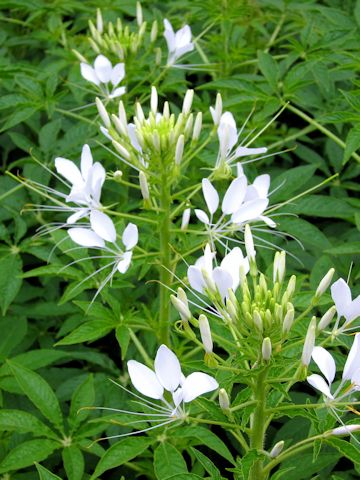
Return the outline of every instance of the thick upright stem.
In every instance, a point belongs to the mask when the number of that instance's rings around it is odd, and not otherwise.
[[[261,372],[260,372],[256,380],[253,398],[257,401],[257,405],[252,417],[251,426],[250,447],[259,451],[263,450],[266,430],[266,380],[268,369],[266,368]],[[249,480],[263,480],[266,478],[263,470],[263,460],[257,460],[254,464],[250,472]]]
[[[170,337],[169,332],[170,328],[170,315],[169,292],[168,287],[170,286],[172,278],[171,269],[171,249],[170,251],[171,219],[170,215],[171,197],[170,186],[166,174],[162,174],[160,204],[161,212],[161,218],[159,224],[160,248],[160,301],[159,324],[159,331],[158,333],[160,342],[170,346]]]

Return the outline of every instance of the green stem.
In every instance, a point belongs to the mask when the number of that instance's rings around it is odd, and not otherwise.
[[[267,388],[266,379],[268,372],[268,367],[266,367],[257,376],[253,394],[254,398],[257,402],[256,409],[252,415],[251,422],[250,447],[259,451],[263,451],[266,428],[266,398]],[[250,472],[249,480],[264,480],[265,478],[263,471],[263,460],[257,460],[254,464]]]
[[[129,328],[129,333],[132,340],[134,344],[143,358],[145,362],[149,368],[153,368],[153,362],[147,353],[143,346],[141,342],[133,331],[133,330]]]

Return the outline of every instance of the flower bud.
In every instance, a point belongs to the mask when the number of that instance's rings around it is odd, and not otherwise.
[[[158,153],[159,152],[161,151],[161,145],[160,138],[159,134],[157,130],[156,129],[153,133],[152,137],[152,141],[155,149]]]
[[[158,95],[157,90],[155,86],[152,86],[151,89],[151,98],[150,100],[151,110],[154,115],[156,115],[157,111],[158,103]]]
[[[270,328],[272,325],[272,315],[270,309],[266,309],[265,314],[265,322],[267,327]]]
[[[196,117],[193,130],[193,134],[192,139],[193,141],[197,141],[199,139],[201,131],[202,125],[202,113],[200,112],[199,111]]]
[[[280,322],[282,321],[282,306],[277,303],[276,302],[274,309],[274,315],[275,321]]]
[[[340,427],[335,428],[329,432],[329,435],[341,436],[342,435],[349,435],[353,432],[359,431],[360,429],[360,424],[353,424],[351,425],[344,425]]]
[[[175,152],[175,163],[176,165],[180,165],[183,156],[184,148],[184,135],[180,135],[177,142]]]
[[[256,328],[261,332],[263,331],[263,322],[260,313],[256,310],[254,310],[252,320],[253,318],[253,322]]]
[[[156,65],[160,65],[161,64],[162,52],[161,48],[156,48],[155,51],[155,63]]]
[[[217,126],[219,124],[222,113],[222,98],[220,93],[218,93],[216,97],[215,108],[211,107],[210,106],[210,110],[213,120],[215,126]]]
[[[255,259],[256,251],[255,251],[253,239],[251,231],[249,224],[246,224],[245,227],[244,237],[246,253],[249,260],[250,261]]]
[[[330,284],[332,280],[335,271],[334,267],[333,269],[332,267],[322,279],[319,284],[316,291],[315,296],[316,298],[320,298],[325,291],[326,291]]]
[[[136,6],[136,15],[137,23],[139,27],[143,24],[143,16],[141,4],[139,1],[137,1]]]
[[[280,441],[276,443],[272,449],[269,454],[271,458],[276,458],[282,451],[284,447],[284,441]]]
[[[187,305],[179,298],[174,295],[171,295],[170,298],[172,303],[175,308],[179,313],[182,321],[184,322],[188,322],[192,317],[191,313]]]
[[[217,288],[213,280],[210,276],[208,272],[205,268],[202,268],[201,271],[205,284],[207,288],[211,293],[215,293],[217,292]]]
[[[220,388],[222,389],[219,389],[219,402],[220,408],[224,411],[228,411],[230,407],[230,402],[229,397],[225,389],[224,388]]]
[[[186,93],[184,98],[182,110],[183,115],[186,116],[190,113],[191,108],[193,100],[194,94],[194,90],[190,89],[186,91]]]
[[[120,170],[116,170],[113,175],[116,180],[120,180],[122,178],[123,174],[124,173]]]
[[[287,304],[287,309],[286,314],[283,321],[283,325],[282,329],[283,333],[288,333],[290,330],[294,320],[294,316],[295,314],[293,305],[290,303]]]
[[[321,318],[319,323],[318,325],[318,329],[321,331],[325,329],[331,322],[336,312],[336,308],[337,307],[333,306],[329,308]]]
[[[267,337],[263,339],[262,348],[262,357],[264,361],[269,361],[271,357],[272,352],[272,348],[271,339],[268,337]]]
[[[156,20],[152,23],[152,26],[150,36],[150,40],[152,43],[156,40],[158,32],[158,24]]]
[[[129,159],[130,157],[130,153],[118,142],[114,140],[112,142],[113,145],[120,155],[126,159]]]
[[[301,361],[304,366],[308,366],[310,362],[312,353],[313,350],[315,345],[316,331],[316,317],[312,317],[306,334],[302,355]]]
[[[136,102],[135,108],[136,112],[136,116],[137,120],[141,123],[144,121],[145,117],[141,106],[139,102]]]
[[[164,102],[163,111],[163,117],[168,120],[170,116],[170,110],[168,101],[166,101]]]
[[[279,284],[281,284],[284,278],[285,273],[286,255],[285,251],[280,251],[282,252],[276,252],[274,259],[273,276],[273,282],[279,282]]]
[[[139,174],[139,180],[141,192],[142,195],[144,200],[147,201],[150,199],[149,189],[147,179],[145,173],[142,171],[140,171]]]
[[[190,218],[191,210],[190,208],[186,208],[183,213],[182,218],[181,227],[180,227],[183,231],[187,229],[189,222]]]
[[[110,118],[103,104],[99,98],[96,98],[96,104],[98,111],[99,114],[105,126],[108,128],[112,125],[111,124]]]
[[[213,344],[210,327],[207,317],[203,314],[202,313],[199,317],[199,325],[200,333],[203,345],[206,352],[207,353],[212,353],[213,349]]]
[[[188,116],[184,129],[184,133],[186,137],[189,137],[193,127],[193,115],[192,113]]]
[[[126,136],[128,134],[127,129],[127,127],[123,125],[121,121],[116,115],[112,114],[111,117],[111,119],[118,133],[119,133]]]
[[[266,279],[264,275],[264,274],[261,273],[259,279],[260,294],[264,299],[267,294],[267,290],[268,290]]]
[[[177,292],[177,296],[188,308],[188,301],[186,293],[182,287],[178,287]]]
[[[296,276],[294,275],[292,275],[289,280],[286,291],[289,300],[290,300],[295,291],[296,285]]]
[[[102,11],[98,8],[97,7],[96,14],[96,25],[97,30],[100,34],[103,33],[103,20],[101,12]]]
[[[83,55],[82,55],[77,51],[74,49],[72,49],[72,51],[76,57],[77,57],[79,61],[87,64],[88,62]]]
[[[92,38],[88,38],[88,40],[92,49],[93,49],[95,53],[99,54],[101,53],[99,48]]]

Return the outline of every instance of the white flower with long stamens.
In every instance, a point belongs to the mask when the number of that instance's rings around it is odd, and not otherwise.
[[[313,374],[307,377],[308,383],[325,395],[327,401],[341,401],[355,392],[360,390],[360,333],[355,335],[354,341],[347,358],[342,375],[342,381],[334,393],[331,392],[332,383],[335,377],[336,369],[336,364],[331,354],[321,346],[314,347],[312,354],[312,358],[315,362],[323,375]],[[350,384],[344,391],[343,389],[344,385],[350,380]]]
[[[245,275],[249,270],[249,264],[248,259],[244,257],[240,248],[236,247],[229,252],[223,259],[219,267],[213,268],[213,260],[216,254],[212,252],[209,244],[206,244],[204,255],[197,260],[195,264],[189,267],[187,274],[190,285],[194,290],[203,294],[209,289],[209,281],[220,294],[222,299],[227,298],[229,289],[236,290],[240,283],[240,268]]]
[[[190,27],[186,25],[175,33],[170,22],[166,19],[164,19],[164,28],[165,26],[164,36],[166,40],[169,53],[168,54],[167,66],[173,65],[180,57],[194,49],[194,45],[191,41],[192,36]]]
[[[119,83],[125,78],[125,68],[124,63],[118,63],[113,67],[109,59],[102,55],[98,55],[95,60],[93,67],[87,63],[81,62],[80,66],[82,78],[96,85],[100,89],[104,96],[110,99],[116,98],[121,96],[126,92],[126,88],[124,86],[118,87]]]
[[[250,155],[255,155],[267,153],[267,147],[251,148],[241,145],[241,144],[236,147],[242,130],[238,133],[235,120],[233,116],[230,112],[224,112],[219,119],[217,132],[219,141],[219,152],[216,167],[219,167],[223,164],[231,165],[236,159]]]
[[[353,301],[351,291],[347,283],[341,278],[331,285],[331,295],[335,305],[338,316],[333,332],[334,336],[344,332],[352,329],[353,328],[348,328],[355,319],[360,316],[360,294]],[[346,318],[344,324],[339,328],[340,317]]]

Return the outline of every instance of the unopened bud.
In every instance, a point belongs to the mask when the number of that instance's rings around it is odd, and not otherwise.
[[[217,289],[215,284],[213,280],[210,276],[208,272],[205,268],[202,268],[201,271],[205,284],[208,290],[212,293],[216,293]]]
[[[155,63],[156,65],[160,65],[161,64],[162,52],[161,48],[156,48],[155,51]]]
[[[266,280],[264,274],[261,273],[259,278],[259,282],[260,292],[263,297],[265,297],[267,293],[267,289],[268,289]]]
[[[349,435],[353,432],[359,431],[360,429],[360,424],[353,424],[351,425],[344,425],[340,427],[335,428],[329,432],[329,435],[341,436],[344,435]]]
[[[93,49],[95,53],[99,54],[101,53],[99,48],[95,42],[92,38],[88,38],[88,40],[92,49]]]
[[[88,62],[83,55],[82,55],[77,51],[74,49],[72,49],[72,51],[77,58],[81,61],[80,62],[88,64]]]
[[[177,296],[188,308],[188,301],[186,293],[182,287],[178,287],[177,292]]]
[[[316,331],[316,317],[313,317],[310,322],[305,338],[301,361],[304,366],[308,366],[310,362],[312,353],[313,350],[315,345]]]
[[[193,116],[192,112],[188,117],[186,121],[184,129],[184,133],[186,137],[189,137],[193,128]]]
[[[217,126],[219,124],[222,113],[222,98],[220,93],[218,93],[216,97],[215,108],[211,107],[210,106],[210,110],[214,124],[215,125]]]
[[[143,16],[141,4],[139,1],[136,4],[136,15],[137,23],[139,27],[143,24]]]
[[[334,267],[333,269],[332,267],[322,279],[319,284],[316,291],[315,296],[317,298],[321,297],[325,291],[326,291],[330,284],[332,280],[335,271]]]
[[[96,19],[97,31],[101,34],[103,31],[103,20],[101,12],[102,11],[98,8],[96,11]]]
[[[150,36],[150,41],[153,42],[156,40],[158,32],[158,24],[156,20],[152,23],[152,26]]]
[[[177,311],[178,311],[183,322],[188,322],[192,317],[191,313],[187,305],[179,298],[174,295],[171,295],[170,298],[173,305]]]
[[[122,124],[121,120],[115,115],[113,113],[111,116],[111,119],[118,133],[119,133],[126,136],[128,134],[127,130],[127,126]]]
[[[219,404],[221,409],[225,411],[228,411],[230,407],[230,402],[229,397],[225,389],[223,388],[222,387],[219,391]]]
[[[176,146],[175,155],[175,163],[176,165],[180,165],[183,156],[184,148],[184,135],[180,135],[177,142]]]
[[[98,111],[99,114],[105,126],[105,127],[109,128],[111,125],[110,117],[109,116],[107,112],[105,107],[102,102],[99,98],[96,98],[96,104]]]
[[[273,276],[273,282],[279,282],[280,285],[284,279],[285,273],[286,259],[286,255],[285,251],[280,251],[282,252],[276,252],[274,259]]]
[[[282,451],[284,447],[284,441],[280,441],[276,443],[270,452],[270,454],[269,454],[271,458],[276,458]]]
[[[118,116],[122,124],[127,125],[127,118],[125,108],[122,100],[120,100],[119,103],[118,112]]]
[[[201,338],[206,353],[212,353],[213,349],[213,344],[210,327],[207,317],[203,314],[202,313],[199,317],[199,326]]]
[[[155,86],[152,86],[151,89],[151,101],[150,99],[151,110],[154,115],[156,115],[157,111],[158,103],[158,95],[157,90]]]
[[[139,181],[141,192],[142,195],[144,200],[146,201],[150,199],[149,189],[147,179],[145,173],[142,171],[140,171],[139,174]]]
[[[160,138],[159,134],[157,130],[156,129],[153,133],[152,138],[153,144],[156,151],[159,152],[161,151],[161,145]]]
[[[329,308],[321,318],[319,323],[318,328],[320,331],[324,330],[331,322],[336,312],[336,308],[337,307],[333,306]]]
[[[139,102],[136,102],[136,107],[135,105],[136,112],[136,116],[137,120],[141,123],[144,121],[145,117],[141,106]]]
[[[193,100],[194,94],[194,90],[191,89],[186,92],[183,103],[182,112],[184,116],[188,115],[190,112]]]
[[[287,309],[286,314],[283,321],[283,325],[282,329],[283,333],[285,333],[289,332],[292,326],[294,320],[294,316],[295,314],[293,305],[290,303],[287,304]]]
[[[266,309],[265,314],[265,321],[266,325],[268,328],[272,326],[272,320],[273,320],[271,311],[269,310],[271,309]]]
[[[263,331],[263,322],[260,314],[256,309],[253,313],[253,321],[256,328],[261,332]]]
[[[268,337],[267,337],[263,339],[262,348],[262,357],[264,361],[269,361],[271,357],[272,352],[272,348],[271,339]]]
[[[163,116],[165,119],[169,119],[170,115],[170,110],[168,101],[166,101],[164,102],[163,111]]]
[[[120,170],[116,170],[113,175],[116,180],[120,180],[122,178],[123,174],[124,173]]]
[[[121,156],[127,159],[131,158],[130,157],[130,153],[125,149],[127,148],[124,147],[118,142],[114,140],[113,139],[112,143],[115,148]]]
[[[294,275],[292,275],[289,280],[288,285],[286,290],[287,296],[288,294],[288,299],[290,300],[295,291],[296,285],[296,276]]]
[[[193,130],[193,134],[192,139],[193,141],[197,141],[199,139],[201,131],[202,125],[202,113],[200,112],[199,111],[196,117]]]
[[[181,230],[186,230],[188,226],[190,218],[191,210],[190,208],[186,208],[183,213],[182,218],[181,226]]]
[[[256,252],[254,246],[253,238],[249,224],[246,224],[245,227],[244,237],[246,253],[249,260],[250,261],[255,259]]]

